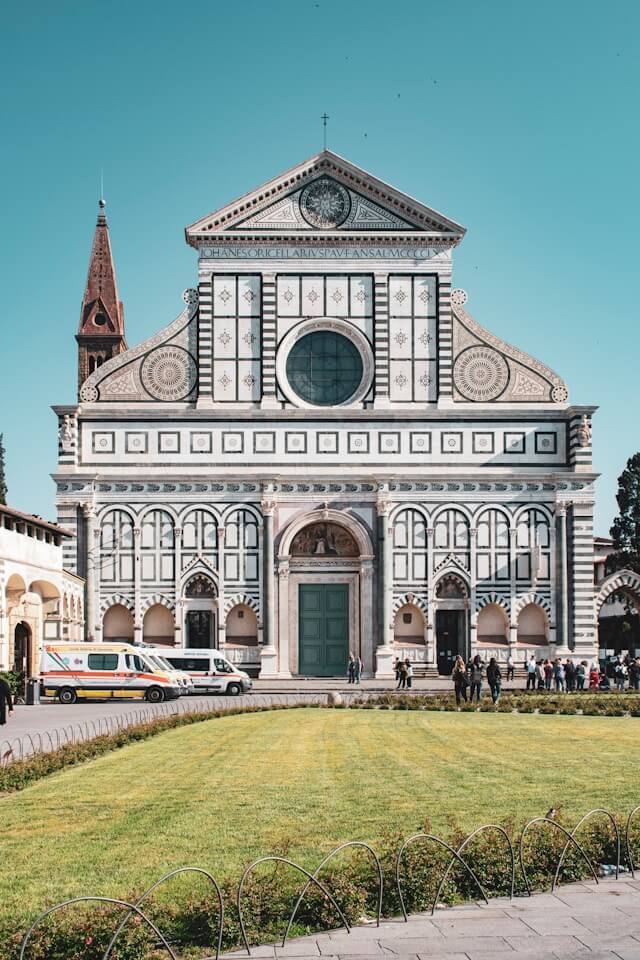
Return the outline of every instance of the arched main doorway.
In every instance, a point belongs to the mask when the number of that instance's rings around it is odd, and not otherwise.
[[[373,555],[370,538],[361,524],[350,515],[326,508],[309,514],[289,526],[283,536],[278,557],[279,603],[280,670],[304,676],[315,677],[345,676],[350,652],[361,657],[367,671],[373,671],[372,574]]]
[[[436,584],[434,601],[435,611],[436,649],[437,668],[439,674],[447,675],[451,673],[456,656],[460,655],[467,661],[469,654],[469,645],[468,641],[469,627],[468,617],[469,595],[467,584],[459,575],[450,573],[443,576]]]

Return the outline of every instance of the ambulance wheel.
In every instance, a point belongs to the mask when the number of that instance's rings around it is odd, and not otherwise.
[[[152,687],[146,692],[145,699],[146,701],[152,703],[159,703],[165,701],[165,696],[164,692],[161,688],[157,687]]]
[[[239,696],[241,693],[241,686],[236,682],[228,684],[226,692],[227,692],[227,695],[234,696]]]
[[[77,702],[77,696],[76,691],[72,688],[65,687],[60,690],[58,696],[59,702],[68,705],[73,704]]]

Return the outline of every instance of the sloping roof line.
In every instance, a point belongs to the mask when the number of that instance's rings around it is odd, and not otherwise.
[[[399,214],[427,232],[432,232],[434,228],[460,238],[465,234],[466,228],[437,211],[425,205],[329,150],[324,150],[248,192],[225,206],[197,220],[184,229],[187,242],[195,246],[205,232],[217,232],[232,224],[239,218],[245,219],[249,215],[259,211],[278,199],[280,195],[293,191],[315,172],[323,169],[342,178],[353,188],[371,196],[379,204],[389,203]]]

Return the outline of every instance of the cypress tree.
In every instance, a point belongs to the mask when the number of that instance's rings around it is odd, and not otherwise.
[[[619,512],[610,530],[614,543],[614,553],[610,559],[616,569],[627,568],[640,574],[640,452],[629,458],[625,468],[618,480],[618,491],[616,496]]]

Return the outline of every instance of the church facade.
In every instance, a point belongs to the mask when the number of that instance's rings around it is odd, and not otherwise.
[[[183,312],[150,340],[127,349],[104,206],[100,209],[78,333],[78,402],[56,408],[60,459],[55,476],[59,522],[78,536],[66,547],[65,566],[86,580],[86,626],[88,639],[119,639],[223,649],[231,659],[263,677],[344,676],[349,652],[361,655],[367,675],[390,677],[395,657],[408,658],[430,671],[449,672],[454,655],[591,657],[597,653],[593,579],[593,474],[591,456],[591,406],[571,406],[564,382],[546,365],[496,337],[471,317],[465,292],[452,286],[453,255],[465,228],[337,156],[326,150],[186,228],[186,242],[197,251],[198,282],[185,291]]]

